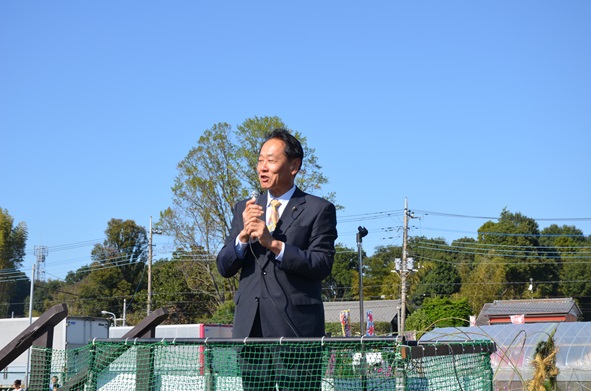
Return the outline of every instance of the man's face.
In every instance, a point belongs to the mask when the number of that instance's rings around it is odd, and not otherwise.
[[[257,172],[259,176],[259,181],[262,188],[269,191],[273,196],[279,196],[283,194],[293,187],[295,176],[299,168],[299,159],[294,159],[290,162],[285,154],[285,144],[282,140],[273,138],[264,143],[260,152],[257,167]]]

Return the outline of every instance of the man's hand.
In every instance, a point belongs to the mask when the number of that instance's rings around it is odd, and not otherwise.
[[[260,218],[264,213],[263,208],[255,203],[255,198],[247,201],[245,209],[243,213],[244,228],[239,235],[239,239],[242,243],[246,243],[252,240],[258,240],[261,245],[267,248],[277,255],[280,253],[283,247],[283,243],[273,238],[266,225],[265,221]]]
[[[256,219],[256,221],[252,221],[250,227],[252,228],[251,235],[252,237],[256,237],[261,245],[271,251],[276,255],[280,253],[283,247],[283,243],[273,237],[269,231],[265,221],[260,219]]]
[[[255,230],[260,224],[265,225],[264,222],[260,218],[263,214],[263,208],[255,203],[256,200],[253,198],[246,201],[246,207],[242,214],[244,224],[244,228],[239,234],[239,240],[244,243],[248,243],[251,239],[254,240],[258,239],[260,236],[256,234]]]

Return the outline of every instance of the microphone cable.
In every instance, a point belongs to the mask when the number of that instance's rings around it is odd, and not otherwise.
[[[259,266],[260,271],[265,288],[265,290],[275,309],[279,314],[282,319],[289,327],[297,338],[302,338],[301,334],[298,331],[293,323],[292,323],[287,314],[280,310],[273,298],[273,296],[271,295],[269,287],[265,277],[266,272],[260,262],[257,256],[254,251],[252,244],[254,240],[249,240],[249,246],[250,252],[255,262],[255,264]],[[286,299],[286,307],[288,304],[289,298],[285,292],[278,279],[275,278],[279,287],[283,293]],[[258,193],[254,191],[249,195],[256,200],[254,201],[258,203]],[[304,369],[305,373],[312,377],[316,376],[311,369]],[[262,317],[258,317],[261,322],[261,331],[262,329],[262,324],[263,320]],[[292,208],[292,213],[296,211],[296,207]],[[255,238],[254,242],[258,241],[258,238]],[[270,250],[265,248],[265,252]],[[256,310],[260,312],[260,307]],[[257,304],[260,306],[260,302]]]
[[[249,240],[249,248],[252,255],[256,263],[259,267],[260,271],[263,275],[262,278],[265,286],[265,290],[273,305],[284,321],[290,328],[295,335],[299,338],[301,338],[300,334],[290,320],[279,308],[273,298],[270,292],[265,276],[266,272],[260,262],[253,249],[252,244],[252,240]],[[253,190],[250,194],[251,199],[254,199],[256,204],[258,202],[258,198],[260,194],[257,191]],[[289,299],[286,294],[282,286],[280,285],[278,279],[277,281],[278,284],[285,296],[286,300],[286,306]],[[255,241],[259,240],[255,237]],[[265,251],[269,251],[267,248]]]
[[[302,338],[302,337],[290,320],[279,308],[273,298],[270,292],[265,276],[266,272],[263,267],[259,261],[258,257],[256,256],[252,247],[252,242],[249,242],[249,247],[252,255],[256,263],[259,267],[260,271],[263,275],[262,279],[265,287],[265,290],[274,307],[277,311],[285,323],[289,326],[292,331],[298,338]],[[278,280],[276,281],[284,294],[286,299],[286,304],[289,299],[285,293],[284,289],[280,284]],[[261,320],[262,323],[262,317]]]

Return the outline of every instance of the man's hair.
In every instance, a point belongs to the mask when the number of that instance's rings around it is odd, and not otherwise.
[[[21,380],[18,379],[14,381],[14,385],[19,385],[20,387],[21,383]]]
[[[283,141],[285,145],[285,153],[288,159],[291,160],[297,158],[301,159],[300,167],[297,169],[301,168],[301,164],[303,161],[304,156],[304,152],[301,144],[298,139],[291,134],[285,129],[281,128],[277,128],[272,131],[266,136],[265,142],[269,140],[274,138],[279,139]]]

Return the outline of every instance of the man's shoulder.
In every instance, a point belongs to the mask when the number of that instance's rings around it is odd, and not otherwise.
[[[244,210],[246,206],[246,202],[251,198],[248,198],[237,201],[234,205],[234,207],[239,210]]]
[[[334,207],[334,205],[329,201],[324,198],[308,193],[305,192],[298,189],[300,192],[299,197],[300,197],[304,199],[306,203],[310,203],[311,205],[326,206],[330,206]],[[297,190],[295,195],[294,193],[295,197],[297,193]]]

